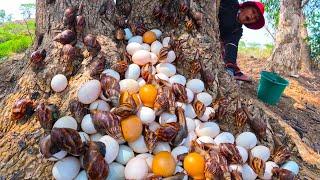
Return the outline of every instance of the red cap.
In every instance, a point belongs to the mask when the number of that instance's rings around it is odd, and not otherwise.
[[[240,8],[249,7],[247,6],[255,7],[258,11],[258,12],[260,15],[260,17],[258,21],[254,23],[248,24],[243,24],[248,28],[256,30],[262,28],[265,24],[265,20],[263,15],[264,13],[264,4],[260,2],[254,1],[248,1],[246,2],[245,2],[241,4],[240,3]]]

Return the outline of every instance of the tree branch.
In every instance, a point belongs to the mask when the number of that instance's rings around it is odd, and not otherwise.
[[[270,34],[274,41],[276,40],[276,39],[273,33],[271,33],[271,32],[267,26],[265,26],[265,28],[269,34]]]
[[[301,8],[305,8],[303,7],[308,4],[309,0],[302,0],[301,7]]]

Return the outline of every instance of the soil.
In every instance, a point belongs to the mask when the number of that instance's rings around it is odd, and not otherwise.
[[[273,106],[265,105],[269,108],[275,113],[279,115],[287,123],[293,128],[297,131],[302,141],[314,149],[318,154],[320,151],[320,138],[319,140],[320,133],[319,128],[320,130],[320,76],[319,71],[313,71],[313,77],[309,77],[301,76],[296,78],[294,77],[285,77],[289,82],[289,86],[285,89],[284,94],[277,106]],[[246,57],[240,55],[239,61],[239,65],[242,71],[253,78],[253,83],[243,83],[241,89],[247,94],[253,97],[256,97],[256,91],[258,83],[260,77],[260,73],[266,66],[266,60],[253,57]]]

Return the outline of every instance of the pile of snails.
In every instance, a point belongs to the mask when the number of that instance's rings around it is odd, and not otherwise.
[[[228,103],[227,99],[221,99],[214,101],[212,96],[205,91],[205,83],[200,79],[188,79],[182,75],[177,73],[176,67],[173,63],[179,60],[176,53],[180,48],[182,42],[169,37],[162,37],[162,32],[157,29],[139,31],[141,36],[132,34],[132,29],[128,28],[123,31],[124,40],[128,40],[125,52],[126,60],[119,61],[110,68],[105,69],[105,60],[99,43],[94,35],[87,35],[83,40],[86,49],[90,56],[94,57],[89,69],[92,79],[78,86],[77,99],[71,100],[69,108],[72,115],[60,117],[59,108],[53,104],[42,102],[38,104],[32,99],[20,99],[14,105],[12,111],[12,119],[17,120],[28,118],[35,112],[40,123],[46,134],[40,141],[40,151],[44,158],[56,162],[53,167],[52,174],[55,179],[106,179],[110,180],[129,179],[186,179],[190,177],[194,179],[242,179],[249,180],[258,178],[263,179],[271,179],[275,177],[282,179],[293,179],[300,172],[297,162],[289,161],[290,151],[276,139],[275,147],[272,152],[267,146],[259,145],[258,140],[265,136],[266,124],[250,116],[246,108],[240,102],[235,113],[235,125],[240,133],[248,120],[254,132],[242,132],[235,136],[229,132],[220,132],[218,121],[223,121]],[[64,45],[62,49],[62,58],[67,62],[71,62],[76,53],[73,46],[76,40],[75,30],[67,29],[58,35],[54,40]],[[58,74],[51,79],[51,88],[56,93],[64,92],[68,85],[68,80],[64,75]],[[64,22],[66,26],[77,27],[78,21],[72,9],[68,9],[65,14]],[[39,52],[33,60],[40,59],[43,53]]]

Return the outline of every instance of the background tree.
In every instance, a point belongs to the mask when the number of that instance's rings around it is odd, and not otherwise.
[[[35,13],[35,9],[36,7],[34,3],[29,3],[25,4],[21,4],[20,7],[21,14],[22,14],[24,19],[30,19],[33,14]]]
[[[6,11],[1,9],[0,12],[0,24],[8,21],[11,21],[12,17],[12,15],[10,14],[8,15],[4,12]]]

